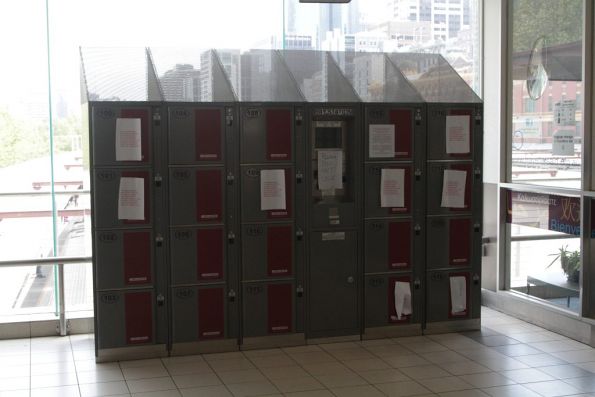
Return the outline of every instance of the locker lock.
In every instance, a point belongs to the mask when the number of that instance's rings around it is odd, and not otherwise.
[[[226,125],[228,126],[232,126],[233,122],[233,116],[232,111],[231,109],[227,109],[226,120]]]
[[[164,239],[163,238],[161,235],[157,235],[155,239],[156,245],[158,247],[162,247]]]
[[[420,169],[416,169],[414,173],[415,177],[416,182],[421,180],[422,172]]]
[[[476,167],[474,171],[475,178],[478,179],[480,178],[481,174],[481,169],[478,167]]]
[[[416,109],[415,112],[415,121],[417,126],[421,125],[422,116],[421,111],[421,109]]]
[[[159,306],[163,306],[165,302],[165,298],[163,294],[158,294],[156,299],[158,307]]]
[[[226,180],[228,185],[233,185],[235,178],[234,176],[231,172],[227,174]]]
[[[414,230],[416,235],[420,235],[421,231],[421,226],[418,224],[417,223],[414,227]]]
[[[304,289],[302,285],[298,285],[296,289],[297,295],[298,298],[304,297],[303,296]]]
[[[235,300],[236,294],[234,290],[232,289],[228,292],[228,296],[229,302],[234,302]]]
[[[153,119],[155,127],[156,126],[160,126],[161,120],[161,116],[159,112],[155,112],[153,115]]]
[[[347,283],[352,284],[353,284],[355,280],[353,276],[349,276],[347,279]]]
[[[419,290],[421,287],[421,282],[419,278],[415,278],[414,283],[414,289]]]
[[[299,242],[300,241],[303,239],[304,233],[301,229],[297,229],[296,234],[296,238]]]
[[[235,235],[234,233],[230,231],[228,234],[228,240],[229,244],[234,244],[235,240]]]
[[[475,123],[476,125],[480,125],[481,124],[482,116],[480,112],[478,111],[475,116]]]
[[[156,188],[157,187],[161,187],[162,183],[162,177],[159,175],[155,175],[154,180]]]
[[[480,232],[481,228],[481,224],[479,223],[474,223],[474,231],[476,232]]]
[[[472,278],[473,284],[475,285],[479,285],[480,277],[477,273],[475,273]]]
[[[296,174],[296,182],[299,184],[301,184],[303,180],[304,176],[303,178],[303,173],[300,171],[299,170]]]
[[[297,111],[299,112],[296,112],[295,121],[296,121],[296,125],[300,126],[302,124],[303,118],[301,111]]]

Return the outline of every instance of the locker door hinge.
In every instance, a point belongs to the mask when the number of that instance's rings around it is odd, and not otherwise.
[[[229,244],[234,244],[235,240],[235,235],[231,230],[228,234],[228,240]]]
[[[156,174],[154,178],[154,182],[156,187],[161,187],[162,183],[162,176],[160,174]]]
[[[228,186],[229,185],[233,185],[233,184],[235,180],[235,175],[234,177],[233,173],[229,172],[226,178]]]
[[[165,302],[165,298],[163,294],[158,294],[156,298],[157,304],[159,306],[163,306]]]
[[[226,111],[226,125],[228,126],[232,126],[233,124],[233,112],[231,108],[228,108]]]
[[[153,113],[153,121],[155,126],[160,126],[161,120],[161,114],[157,111]]]
[[[230,291],[229,289],[228,296],[229,302],[234,302],[235,300],[236,294],[234,290],[232,288]]]
[[[158,247],[162,247],[164,239],[162,235],[161,234],[157,234],[157,236],[155,238],[156,246]]]
[[[304,289],[302,285],[298,285],[296,289],[297,297],[299,298],[303,297],[303,295]]]

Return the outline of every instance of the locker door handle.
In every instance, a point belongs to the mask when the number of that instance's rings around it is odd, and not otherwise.
[[[157,247],[161,247],[163,246],[163,242],[164,240],[162,236],[161,235],[157,235],[155,239],[156,245]]]
[[[232,303],[235,301],[236,294],[234,290],[233,289],[228,292],[228,296],[229,302],[233,302]]]
[[[300,241],[303,239],[304,233],[301,229],[298,229],[296,232],[296,238],[299,242]]]
[[[478,274],[474,274],[472,278],[474,286],[475,285],[479,285],[480,278]]]
[[[347,283],[351,284],[355,282],[353,281],[355,281],[353,276],[349,276],[347,279]]]
[[[234,244],[235,240],[235,234],[233,232],[229,232],[228,236],[228,240],[229,244]]]
[[[421,180],[422,172],[420,169],[416,169],[414,173],[415,177],[416,182]]]
[[[296,288],[297,296],[299,298],[303,297],[303,294],[304,290],[302,286],[300,285]]]
[[[161,187],[162,183],[162,177],[160,175],[156,175],[154,178],[154,182],[156,187]]]
[[[301,184],[303,180],[303,173],[299,171],[296,174],[296,183]]]
[[[159,294],[156,299],[157,301],[157,305],[159,306],[163,306],[165,302],[165,298],[164,295],[160,294]]]
[[[417,291],[418,290],[421,288],[421,282],[419,278],[416,278],[414,281],[414,287]]]
[[[416,224],[414,228],[415,235],[418,235],[419,236],[421,232],[421,226],[418,224]]]

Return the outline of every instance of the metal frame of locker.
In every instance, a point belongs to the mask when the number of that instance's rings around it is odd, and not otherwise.
[[[304,164],[304,141],[303,108],[300,103],[282,102],[242,102],[239,109],[240,128],[239,139],[239,182],[241,191],[236,202],[241,211],[239,232],[240,238],[240,299],[242,303],[241,317],[241,350],[301,345],[305,344],[304,325],[304,282],[303,267],[305,251]],[[260,209],[260,171],[269,169],[285,169],[286,203],[290,206],[285,210],[272,210],[264,211]],[[293,251],[290,255],[293,264],[292,268],[283,267],[273,268],[271,262],[281,260],[284,253],[279,250],[288,247],[288,237],[292,241]],[[290,154],[285,152],[288,142],[282,142],[270,132],[285,128],[286,121],[293,135],[289,137]],[[281,154],[271,152],[276,147]],[[286,310],[291,310],[291,315],[287,316]],[[277,248],[273,253],[270,247]]]
[[[240,302],[237,298],[238,290],[238,245],[237,241],[239,211],[236,204],[239,191],[236,179],[238,171],[236,138],[238,134],[237,104],[229,102],[200,103],[168,102],[168,172],[170,177],[169,190],[169,225],[170,297],[171,322],[170,327],[171,355],[178,355],[238,350],[239,331],[238,316]],[[217,143],[208,134],[219,134]],[[211,189],[219,189],[218,194]]]
[[[97,361],[167,356],[168,314],[165,299],[167,295],[167,244],[163,238],[166,227],[166,205],[167,175],[163,174],[166,142],[162,131],[166,117],[162,102],[89,102],[91,140],[89,141],[92,196],[92,241],[94,253],[93,268],[94,273],[96,352]],[[125,118],[141,118],[141,134],[142,156],[148,156],[148,160],[119,162],[115,161],[115,141],[116,119],[121,116]],[[145,181],[144,200],[146,221],[122,221],[118,219],[118,201],[119,177],[143,177]],[[150,252],[142,253],[148,244]],[[113,276],[125,280],[109,280]],[[120,254],[122,263],[118,264],[117,259]],[[128,245],[134,246],[127,250]],[[126,264],[133,268],[127,269]]]
[[[427,108],[428,116],[427,137],[427,184],[426,235],[427,247],[426,270],[426,311],[424,331],[427,334],[479,329],[481,325],[481,250],[483,193],[482,175],[483,107],[482,103],[428,103]],[[446,154],[445,142],[446,117],[450,115],[468,115],[470,122],[470,154]],[[467,172],[465,199],[465,208],[445,208],[440,206],[443,173],[445,169],[462,170]],[[450,282],[452,277],[465,279],[466,290],[466,308],[461,312],[453,312]],[[462,246],[451,239],[454,235],[467,246]],[[460,238],[467,233],[467,239]]]
[[[422,331],[424,300],[423,288],[425,255],[425,178],[426,113],[424,102],[417,103],[364,103],[364,120],[363,170],[364,190],[364,314],[362,339],[420,335]],[[380,208],[381,168],[399,168],[405,170],[405,211],[400,212],[398,208]],[[395,124],[395,156],[391,158],[370,158],[369,153],[369,127],[373,124]],[[396,281],[409,282],[412,300],[412,314],[401,319],[397,317],[395,308],[394,285]],[[391,256],[396,256],[400,261],[404,259],[400,252],[404,248],[397,245],[404,240],[409,246],[408,263],[405,267],[399,262],[391,265]],[[402,137],[399,133],[406,118],[410,118],[409,138]],[[399,144],[403,145],[402,141],[409,142],[408,152],[399,153]],[[408,238],[403,238],[401,233],[408,233]],[[380,263],[381,259],[383,263],[382,269]]]

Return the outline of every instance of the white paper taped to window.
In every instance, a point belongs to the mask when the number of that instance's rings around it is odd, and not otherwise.
[[[467,171],[455,170],[444,170],[442,195],[441,206],[443,207],[458,208],[464,208],[465,204],[465,194]]]
[[[285,210],[286,208],[285,171],[276,169],[272,170],[260,170],[260,188],[261,210]]]
[[[380,197],[381,207],[404,207],[404,195],[405,173],[404,169],[381,169]]]
[[[412,314],[412,307],[411,292],[410,283],[408,282],[397,281],[395,284],[394,293],[395,303],[395,307],[397,315],[397,319],[400,320],[403,315],[408,315]]]
[[[466,278],[463,276],[454,276],[450,278],[451,305],[451,313],[452,315],[464,313],[467,309],[466,281]]]
[[[454,116],[446,116],[446,153],[451,154],[463,154],[470,153],[470,116],[466,115],[458,115]]]
[[[141,118],[118,118],[116,121],[116,143],[116,161],[142,161],[141,126]]]
[[[118,219],[125,220],[144,220],[144,178],[122,177],[120,180],[118,204]]]
[[[318,162],[317,160],[318,170],[317,174],[318,176],[318,186],[319,190],[325,190],[342,189],[342,176],[343,154],[341,150],[318,150],[317,152]]]
[[[392,124],[369,124],[369,158],[393,158],[395,154],[395,126]]]

